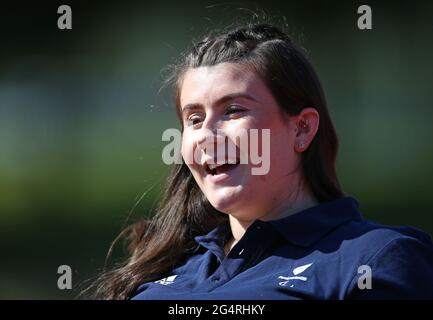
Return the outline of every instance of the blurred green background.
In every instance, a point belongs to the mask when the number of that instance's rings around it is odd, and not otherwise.
[[[69,299],[77,296],[80,283],[96,274],[103,265],[108,246],[124,225],[129,213],[132,220],[150,214],[155,206],[168,169],[161,160],[162,132],[168,128],[178,127],[169,90],[158,92],[163,82],[164,67],[175,62],[193,39],[198,39],[207,31],[238,21],[246,21],[253,16],[252,11],[269,14],[276,23],[286,22],[295,40],[307,49],[325,88],[330,110],[341,142],[338,163],[338,173],[345,192],[358,198],[365,217],[386,224],[416,226],[433,235],[433,143],[433,4],[429,1],[412,1],[399,4],[394,1],[271,1],[255,2],[181,1],[135,2],[126,0],[117,2],[58,2],[2,4],[0,13],[0,299]],[[62,291],[57,288],[57,267],[63,264],[72,266],[74,289]],[[373,30],[362,31],[357,28],[357,7],[369,3],[373,12]],[[72,31],[57,30],[57,8],[61,3],[72,6]],[[117,248],[112,262],[120,257],[123,248]]]

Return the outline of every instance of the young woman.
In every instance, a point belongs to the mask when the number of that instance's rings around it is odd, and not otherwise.
[[[175,80],[176,109],[182,129],[182,164],[174,165],[168,178],[165,194],[155,216],[150,220],[137,223],[129,228],[131,256],[123,265],[101,276],[96,286],[96,296],[111,299],[362,299],[387,298],[433,298],[433,246],[429,235],[412,228],[382,226],[362,219],[356,200],[342,192],[336,175],[335,164],[338,146],[337,137],[328,112],[324,94],[316,72],[301,50],[278,28],[265,24],[255,24],[206,38],[194,46],[177,70]],[[250,132],[257,129],[256,148],[269,163],[268,170],[255,175],[256,162],[240,162],[241,147],[240,132]],[[219,135],[223,141],[231,141],[236,150],[230,162],[225,154],[222,163],[218,153]]]

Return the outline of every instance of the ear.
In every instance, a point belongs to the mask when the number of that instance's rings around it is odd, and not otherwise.
[[[298,115],[292,118],[294,122],[296,134],[294,141],[294,150],[299,153],[306,151],[311,143],[317,132],[318,131],[320,119],[319,114],[316,109],[311,107],[307,107],[302,110]]]

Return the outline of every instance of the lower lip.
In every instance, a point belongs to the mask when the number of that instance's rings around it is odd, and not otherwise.
[[[220,173],[215,175],[209,174],[211,173],[206,173],[206,178],[210,180],[212,183],[216,183],[221,182],[228,179],[232,176],[234,170],[235,170],[240,166],[238,165],[231,167],[230,169],[222,173]]]

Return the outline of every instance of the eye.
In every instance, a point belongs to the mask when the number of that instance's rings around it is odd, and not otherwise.
[[[247,110],[243,107],[238,105],[230,105],[226,110],[226,114],[229,115],[238,113],[246,111]]]
[[[186,125],[189,126],[195,126],[203,121],[203,117],[199,115],[195,114],[189,116],[186,121]]]

